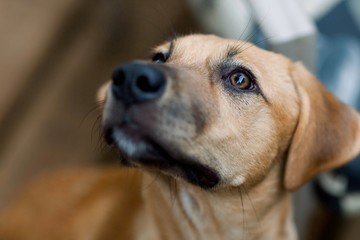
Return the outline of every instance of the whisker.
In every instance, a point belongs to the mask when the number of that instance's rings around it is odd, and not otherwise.
[[[242,186],[245,191],[245,193],[249,201],[254,213],[256,219],[258,223],[260,223],[256,210],[254,206],[251,198],[245,185]]]
[[[260,40],[253,43],[255,45],[257,45],[263,42],[273,38],[273,36],[268,36],[270,37],[266,37]]]
[[[158,171],[155,176],[151,182],[146,186],[143,188],[142,187],[142,191],[146,191],[147,190],[155,183],[158,178],[160,174]]]
[[[99,150],[100,148],[100,153],[105,154],[107,154],[109,151],[110,153],[111,147],[108,146],[104,141],[100,141],[100,145]]]
[[[250,16],[244,29],[241,33],[239,37],[236,39],[239,41],[241,40],[244,34],[245,34],[253,19],[253,14],[250,14]]]
[[[87,117],[89,117],[90,114],[97,110],[99,110],[99,106],[97,103],[96,105],[92,107],[85,113],[83,118],[80,120],[79,124],[79,128],[81,128],[81,127],[84,123]]]
[[[100,151],[99,149],[100,154],[105,155],[110,152],[110,149],[106,149],[105,147],[101,147]]]
[[[244,51],[249,49],[257,45],[258,44],[259,44],[268,40],[269,39],[273,38],[272,37],[269,37],[265,38],[254,43],[252,43],[254,44],[247,47],[246,48],[241,50],[241,53],[244,52]]]
[[[93,136],[95,128],[101,119],[101,115],[99,115],[95,120],[92,127],[91,132],[91,137],[90,135],[91,139],[91,142],[93,142]]]
[[[245,45],[246,42],[250,42],[255,35],[256,37],[256,34],[258,34],[267,16],[267,13],[266,15],[261,18],[261,19],[257,21],[257,26],[254,31],[247,36],[246,36],[242,42],[239,42],[239,45],[236,47],[239,48],[242,52],[241,48]],[[250,21],[252,18],[253,14],[251,14],[251,16]]]
[[[244,41],[238,43],[240,44],[237,46],[236,46],[239,50],[239,52],[243,52],[243,51],[242,47],[248,42],[250,42],[253,37],[257,35],[255,34],[258,34],[259,30],[259,28],[256,28],[253,32],[244,39]]]
[[[241,200],[242,212],[242,220],[243,230],[242,234],[243,234],[242,238],[245,239],[246,230],[245,221],[245,214],[244,203],[243,198],[242,189],[241,187],[237,189],[240,195]]]
[[[250,41],[252,37],[254,37],[256,33],[258,33],[262,27],[263,24],[266,18],[267,18],[270,11],[270,7],[267,11],[267,13],[263,16],[262,17],[262,18],[257,21],[257,26],[255,34],[252,34],[250,39],[249,37],[246,41]]]

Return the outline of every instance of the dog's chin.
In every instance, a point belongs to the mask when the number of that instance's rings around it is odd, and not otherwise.
[[[161,144],[157,141],[143,133],[133,126],[117,126],[110,129],[106,132],[106,136],[107,142],[113,144],[119,151],[121,155],[121,161],[124,165],[155,169],[175,177],[179,177],[193,184],[201,187],[205,189],[210,189],[215,187],[220,181],[219,175],[212,169],[192,159],[181,154],[172,147]]]

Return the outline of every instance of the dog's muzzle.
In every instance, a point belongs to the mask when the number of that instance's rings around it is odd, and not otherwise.
[[[103,127],[105,139],[108,143],[116,146],[122,156],[121,161],[124,165],[149,167],[159,169],[177,176],[183,177],[189,182],[207,189],[212,188],[218,184],[220,179],[217,173],[209,167],[205,166],[183,153],[176,145],[176,141],[170,141],[164,138],[163,126],[157,122],[157,114],[160,108],[157,103],[165,93],[166,84],[170,84],[161,67],[149,63],[133,62],[119,67],[114,71],[103,116]],[[165,113],[162,117],[166,117]]]
[[[163,93],[165,88],[166,82],[166,78],[162,71],[150,65],[138,63],[130,63],[117,68],[114,72],[112,77],[112,81],[111,90],[114,96],[117,100],[121,100],[126,105],[141,103],[154,100],[160,97]]]

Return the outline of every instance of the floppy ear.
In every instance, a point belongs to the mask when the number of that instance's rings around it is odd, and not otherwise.
[[[353,159],[360,151],[360,115],[352,108],[343,104],[337,99],[313,76],[307,71],[303,65],[299,63],[294,63],[291,73],[293,80],[298,92],[300,110],[298,122],[290,147],[285,168],[284,184],[287,190],[295,190],[308,180],[321,172],[337,167]]]

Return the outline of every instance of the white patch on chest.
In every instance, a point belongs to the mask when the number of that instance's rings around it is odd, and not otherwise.
[[[194,198],[187,190],[183,189],[179,191],[179,198],[182,206],[187,216],[193,221],[198,217],[200,209],[198,204]]]

